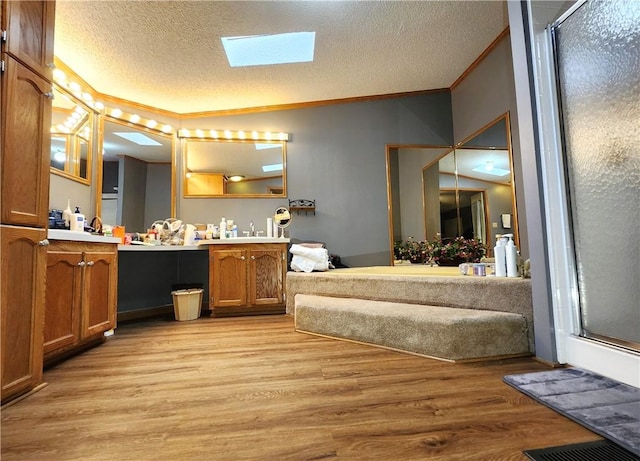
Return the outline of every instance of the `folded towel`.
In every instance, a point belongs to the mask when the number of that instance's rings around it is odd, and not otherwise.
[[[328,260],[322,262],[316,261],[306,257],[294,254],[291,263],[291,269],[297,272],[325,271],[329,270],[329,265]]]
[[[317,262],[323,263],[328,262],[328,250],[325,248],[310,248],[297,244],[292,244],[289,251],[294,255],[302,256]]]

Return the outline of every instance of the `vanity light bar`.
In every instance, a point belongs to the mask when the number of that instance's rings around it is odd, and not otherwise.
[[[146,119],[137,114],[131,114],[123,112],[120,108],[106,108],[105,113],[111,117],[125,122],[145,127],[146,128],[166,134],[171,135],[174,133],[174,129],[171,125],[165,124],[161,124],[157,121],[152,119]]]
[[[63,71],[59,69],[54,69],[53,74],[53,81],[61,87],[68,91],[86,104],[99,112],[104,109],[104,105],[102,102],[94,100],[94,96],[90,93],[84,90],[80,84],[74,81],[69,81]]]
[[[242,140],[253,141],[288,141],[289,137],[288,133],[280,132],[268,132],[248,131],[218,130],[212,129],[208,130],[196,129],[179,129],[178,134],[179,138],[202,139],[210,139],[234,141]]]

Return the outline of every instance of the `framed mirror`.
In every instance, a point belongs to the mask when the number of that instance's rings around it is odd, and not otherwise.
[[[455,146],[387,146],[387,177],[390,245],[392,261],[395,242],[405,241],[410,237],[416,240],[433,240],[439,232],[444,239],[459,236],[478,239],[486,244],[489,249],[488,256],[492,256],[492,249],[495,243],[496,234],[512,233],[517,247],[519,241],[509,118],[509,114],[505,113]]]
[[[515,244],[519,247],[518,221],[517,214],[509,115],[505,113],[458,144],[455,149],[455,157],[457,176],[457,188],[458,193],[475,197],[475,201],[471,199],[460,200],[458,208],[460,213],[466,215],[465,219],[460,218],[458,226],[459,235],[480,235],[481,227],[479,220],[484,210],[485,218],[484,242],[488,245],[490,252],[495,244],[497,234],[513,234]],[[470,219],[474,222],[471,228],[468,224]]]
[[[88,185],[91,179],[91,156],[95,135],[94,125],[95,119],[93,110],[79,99],[54,83],[53,90],[51,139],[50,168],[51,172]]]
[[[101,189],[98,197],[100,214],[103,224],[120,225],[125,226],[126,232],[146,232],[156,220],[171,218],[175,216],[175,146],[174,137],[157,130],[149,129],[106,116],[103,119],[102,161]]]
[[[286,141],[230,141],[206,139],[184,139],[183,181],[183,197],[245,197],[249,198],[268,197],[286,197]]]

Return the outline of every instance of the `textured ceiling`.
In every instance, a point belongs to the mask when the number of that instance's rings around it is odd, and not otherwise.
[[[57,0],[56,5],[55,55],[99,92],[173,112],[182,113],[248,108],[443,88],[449,87],[508,25],[505,2],[499,1],[171,1],[95,1]],[[315,62],[241,68],[229,68],[220,37],[291,32],[316,31]]]

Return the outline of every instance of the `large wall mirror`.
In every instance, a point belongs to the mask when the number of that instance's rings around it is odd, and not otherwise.
[[[50,158],[51,172],[85,184],[90,184],[91,174],[91,154],[95,137],[94,122],[95,118],[93,110],[79,99],[54,83],[53,88],[54,97],[52,105],[51,147]]]
[[[185,139],[184,144],[183,179],[183,197],[286,197],[286,141],[229,141],[202,139]]]
[[[99,196],[102,224],[121,225],[125,226],[126,232],[146,232],[154,221],[175,216],[175,183],[174,179],[175,151],[174,137],[163,133],[105,116],[103,122],[102,188]]]
[[[393,259],[393,243],[411,237],[417,240],[434,239],[438,233],[445,239],[460,236],[479,239],[488,246],[490,256],[497,234],[512,233],[517,246],[519,241],[509,117],[507,112],[455,146],[387,146],[387,171],[389,211],[390,248]]]

